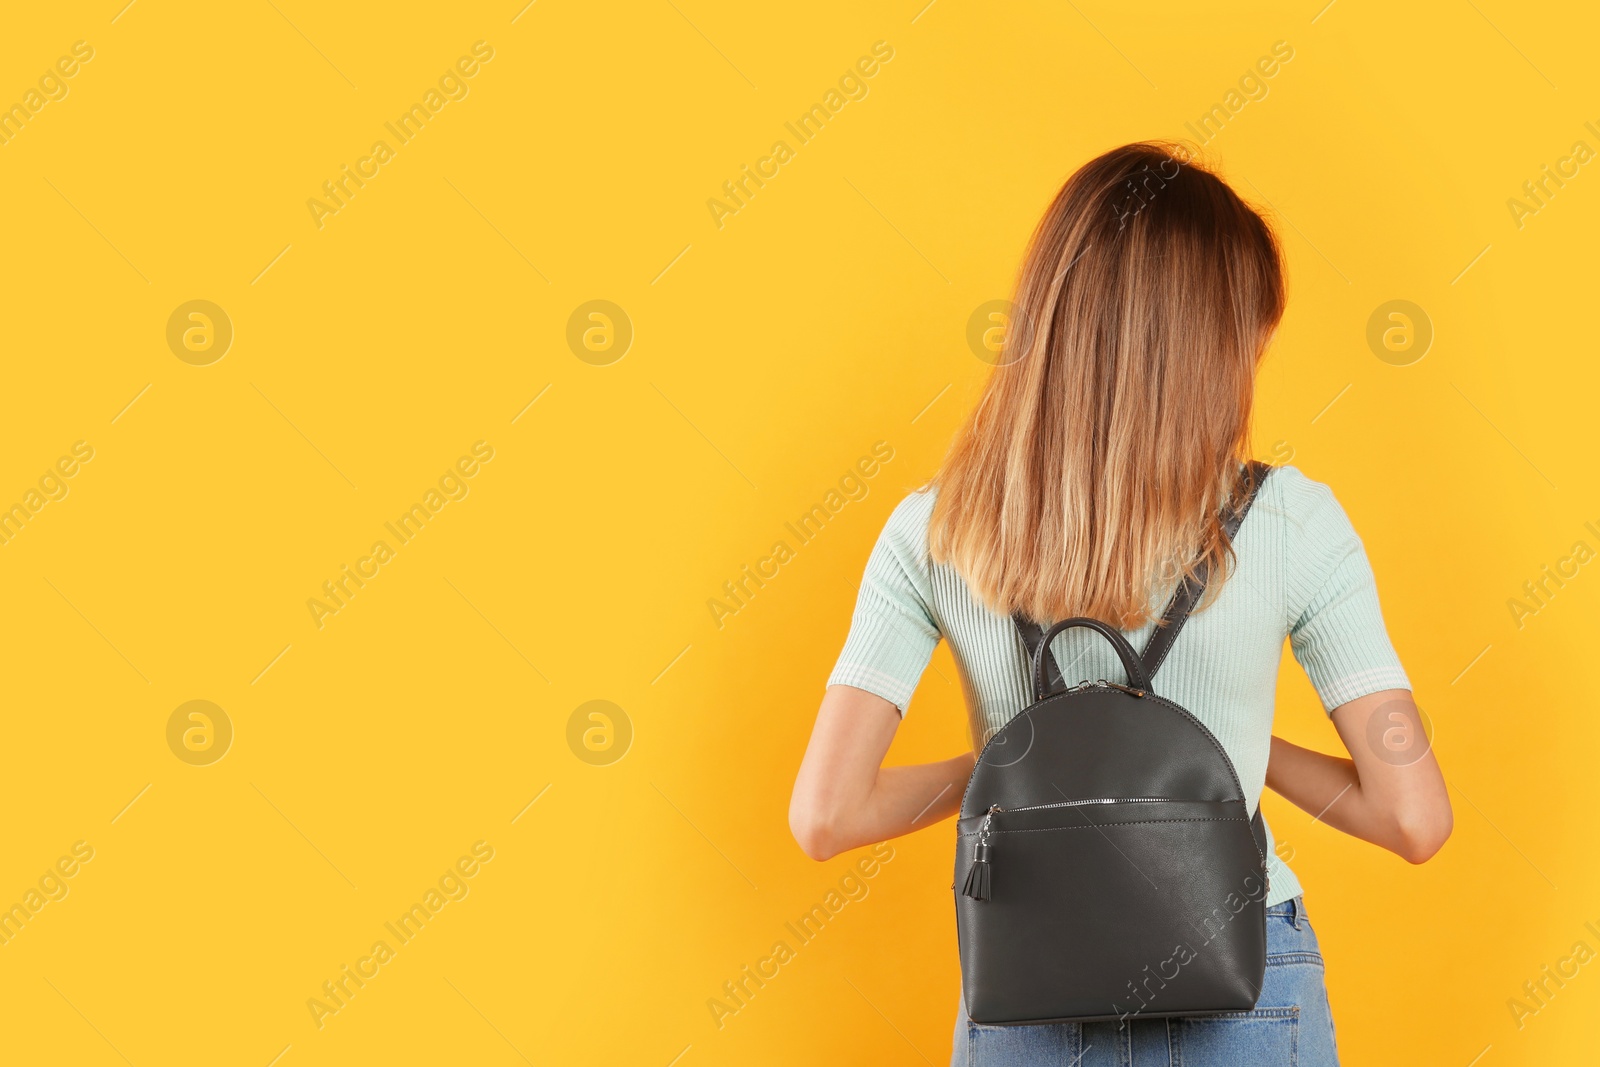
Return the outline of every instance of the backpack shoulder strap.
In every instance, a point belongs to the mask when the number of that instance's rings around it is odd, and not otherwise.
[[[1045,634],[1045,628],[1020,613],[1013,615],[1013,623],[1025,649],[1026,661],[1031,664],[1034,659],[1039,645]],[[1046,692],[1052,693],[1067,688],[1051,649],[1046,648],[1043,655],[1046,681]],[[1034,693],[1035,698],[1040,694]]]
[[[1174,595],[1141,655],[1141,661],[1147,676],[1152,679],[1166,657],[1193,608],[1205,591],[1208,576],[1203,565],[1194,577],[1186,578]],[[1256,497],[1261,485],[1275,468],[1259,461],[1250,461],[1246,467],[1246,482],[1243,495],[1224,519],[1223,527],[1230,542],[1235,538]],[[1264,865],[1269,865],[1267,837],[1259,799],[1250,824],[1251,831]]]
[[[1147,676],[1152,679],[1168,654],[1191,612],[1204,593],[1208,578],[1203,564],[1194,576],[1186,578],[1177,590],[1141,654],[1141,661]],[[1251,461],[1246,467],[1246,482],[1243,496],[1230,510],[1223,522],[1223,527],[1230,543],[1235,538],[1255,499],[1261,485],[1274,468],[1258,461]]]

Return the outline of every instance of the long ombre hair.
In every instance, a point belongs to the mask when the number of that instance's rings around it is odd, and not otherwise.
[[[1212,576],[1224,576],[1233,553],[1221,523],[1221,508],[1242,489],[1256,368],[1284,311],[1285,296],[1278,244],[1268,224],[1216,175],[1196,164],[1182,145],[1138,143],[1116,148],[1081,167],[1059,191],[1034,234],[1023,265],[997,366],[935,479],[938,492],[928,536],[932,559],[950,563],[991,610],[1049,621],[1084,614],[1130,630],[1144,625],[1159,607],[1154,598],[1204,563]],[[1223,583],[1208,582],[1207,603]]]

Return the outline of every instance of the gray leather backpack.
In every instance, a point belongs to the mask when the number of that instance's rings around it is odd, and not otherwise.
[[[1253,1009],[1259,995],[1265,967],[1266,836],[1258,809],[1252,816],[1232,762],[1209,730],[1189,712],[1152,691],[1153,680],[1206,585],[1203,573],[1182,583],[1143,652],[1137,654],[1119,630],[1091,618],[1066,619],[1046,630],[1019,616],[1015,625],[1030,658],[1035,702],[992,736],[976,762],[960,809],[955,870],[956,908],[964,993],[971,1020],[993,1025],[1178,1016]],[[1101,680],[1066,687],[1048,646],[1057,633],[1076,626],[1094,630],[1112,644],[1127,675],[1126,684]],[[1236,534],[1270,466],[1251,464],[1241,502],[1224,520],[1229,538]]]

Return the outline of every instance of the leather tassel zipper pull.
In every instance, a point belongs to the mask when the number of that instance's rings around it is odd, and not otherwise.
[[[990,899],[991,887],[991,869],[990,858],[992,847],[989,842],[990,830],[993,814],[1001,809],[995,805],[987,813],[980,827],[978,840],[974,850],[974,861],[969,870],[962,892],[964,896],[982,902]]]

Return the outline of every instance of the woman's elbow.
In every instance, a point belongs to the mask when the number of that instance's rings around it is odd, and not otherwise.
[[[819,805],[803,800],[798,795],[790,802],[789,821],[791,832],[796,842],[807,856],[816,861],[825,861],[839,854],[843,849],[839,847],[833,822]]]
[[[1395,852],[1412,864],[1425,863],[1440,851],[1453,831],[1453,814],[1447,798],[1441,798],[1438,802],[1424,809],[1401,814],[1397,829],[1399,845]]]

